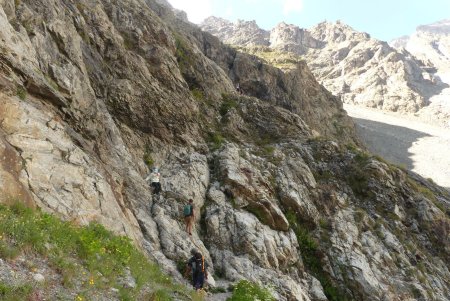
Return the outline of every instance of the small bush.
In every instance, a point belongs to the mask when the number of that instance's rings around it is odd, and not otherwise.
[[[231,297],[226,300],[229,301],[253,301],[257,300],[264,301],[275,301],[275,299],[267,288],[262,288],[258,285],[252,282],[245,280],[241,280],[234,288],[233,293]]]

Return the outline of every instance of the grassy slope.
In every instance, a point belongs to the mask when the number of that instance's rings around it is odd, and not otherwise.
[[[18,257],[24,255],[30,257],[36,256],[46,258],[50,266],[60,274],[60,284],[71,292],[77,294],[77,300],[95,299],[94,294],[110,292],[112,287],[120,300],[170,300],[175,296],[179,299],[189,300],[190,292],[183,286],[173,284],[172,280],[160,270],[156,264],[149,262],[147,258],[133,246],[128,238],[114,235],[99,224],[93,223],[85,227],[79,227],[60,220],[52,215],[29,209],[18,203],[10,207],[0,205],[0,257],[9,261],[13,261]],[[28,283],[8,284],[3,281],[0,285],[0,300],[25,300],[32,296],[34,288]],[[137,284],[134,288],[124,285],[124,280],[130,273]]]

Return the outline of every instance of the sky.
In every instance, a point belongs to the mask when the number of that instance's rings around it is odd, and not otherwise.
[[[450,0],[168,0],[173,6],[187,12],[190,21],[197,24],[207,17],[212,15],[234,21],[239,19],[246,20],[255,20],[260,27],[269,30],[282,21],[304,28],[309,28],[323,21],[333,21],[340,20],[357,30],[367,32],[373,37],[381,40],[388,41],[401,36],[412,34],[417,26],[428,24],[445,19],[450,19]]]

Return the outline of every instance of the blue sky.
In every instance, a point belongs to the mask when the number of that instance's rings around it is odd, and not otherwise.
[[[186,11],[190,20],[196,23],[211,15],[221,17],[233,21],[238,19],[249,20],[256,20],[259,26],[265,29],[270,29],[282,21],[303,27],[308,28],[324,20],[331,21],[341,20],[357,30],[368,32],[372,37],[387,41],[403,35],[410,35],[418,25],[428,24],[444,19],[450,19],[450,0],[167,0],[175,7]]]

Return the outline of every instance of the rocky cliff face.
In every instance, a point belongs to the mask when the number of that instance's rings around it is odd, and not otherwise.
[[[252,46],[253,45],[269,45],[269,36],[270,36],[268,32],[258,27],[255,21],[247,21],[239,20],[238,22],[234,23],[221,18],[214,17],[210,17],[205,20],[203,30],[209,32],[218,37],[222,40],[226,41],[231,44],[238,45]]]
[[[357,32],[349,26],[338,21],[334,23],[324,22],[309,29],[302,29],[294,25],[289,25],[281,23],[271,30],[269,48],[256,49],[238,41],[245,40],[242,36],[242,29],[238,39],[234,39],[238,33],[233,34],[233,26],[228,26],[227,34],[222,34],[222,28],[215,25],[225,20],[211,18],[204,21],[202,28],[221,38],[225,43],[246,46],[245,51],[261,56],[271,62],[279,63],[279,58],[285,52],[293,53],[305,60],[315,76],[323,85],[335,95],[340,95],[344,103],[367,106],[372,108],[403,113],[417,113],[429,119],[426,108],[434,97],[442,94],[442,90],[449,86],[439,77],[434,74],[434,63],[422,57],[419,59],[403,48],[398,50],[381,41],[372,38],[366,33]],[[447,114],[435,112],[441,121],[441,126],[449,120]],[[258,46],[267,46],[264,42]],[[274,54],[266,54],[274,51]],[[293,60],[290,58],[284,61]]]
[[[449,85],[450,85],[450,20],[444,20],[432,24],[419,26],[413,35],[404,37],[391,41],[391,44],[401,50],[405,49],[431,66],[430,72],[434,73],[434,77],[439,79],[447,85],[446,89],[435,95],[430,98],[430,105],[422,110],[424,115],[428,116],[428,119],[438,118],[446,121],[445,126],[450,127],[450,104],[448,100],[450,93]]]
[[[150,0],[104,1],[76,1],[0,0],[0,200],[7,203],[18,199],[82,224],[97,220],[117,233],[127,235],[174,277],[182,281],[175,264],[186,259],[192,246],[199,248],[211,263],[211,274],[230,282],[246,278],[272,287],[277,300],[336,300],[340,298],[359,300],[449,300],[449,196],[438,187],[419,178],[412,179],[399,169],[388,165],[356,148],[352,126],[339,101],[320,85],[303,62],[286,73],[255,58],[223,45],[219,40],[177,17],[167,4]],[[196,208],[196,231],[190,240],[185,232],[181,212],[186,198],[193,198]],[[143,178],[149,170],[144,162],[161,168],[163,193],[160,197],[153,196]],[[245,95],[238,94],[233,88],[239,82]]]

